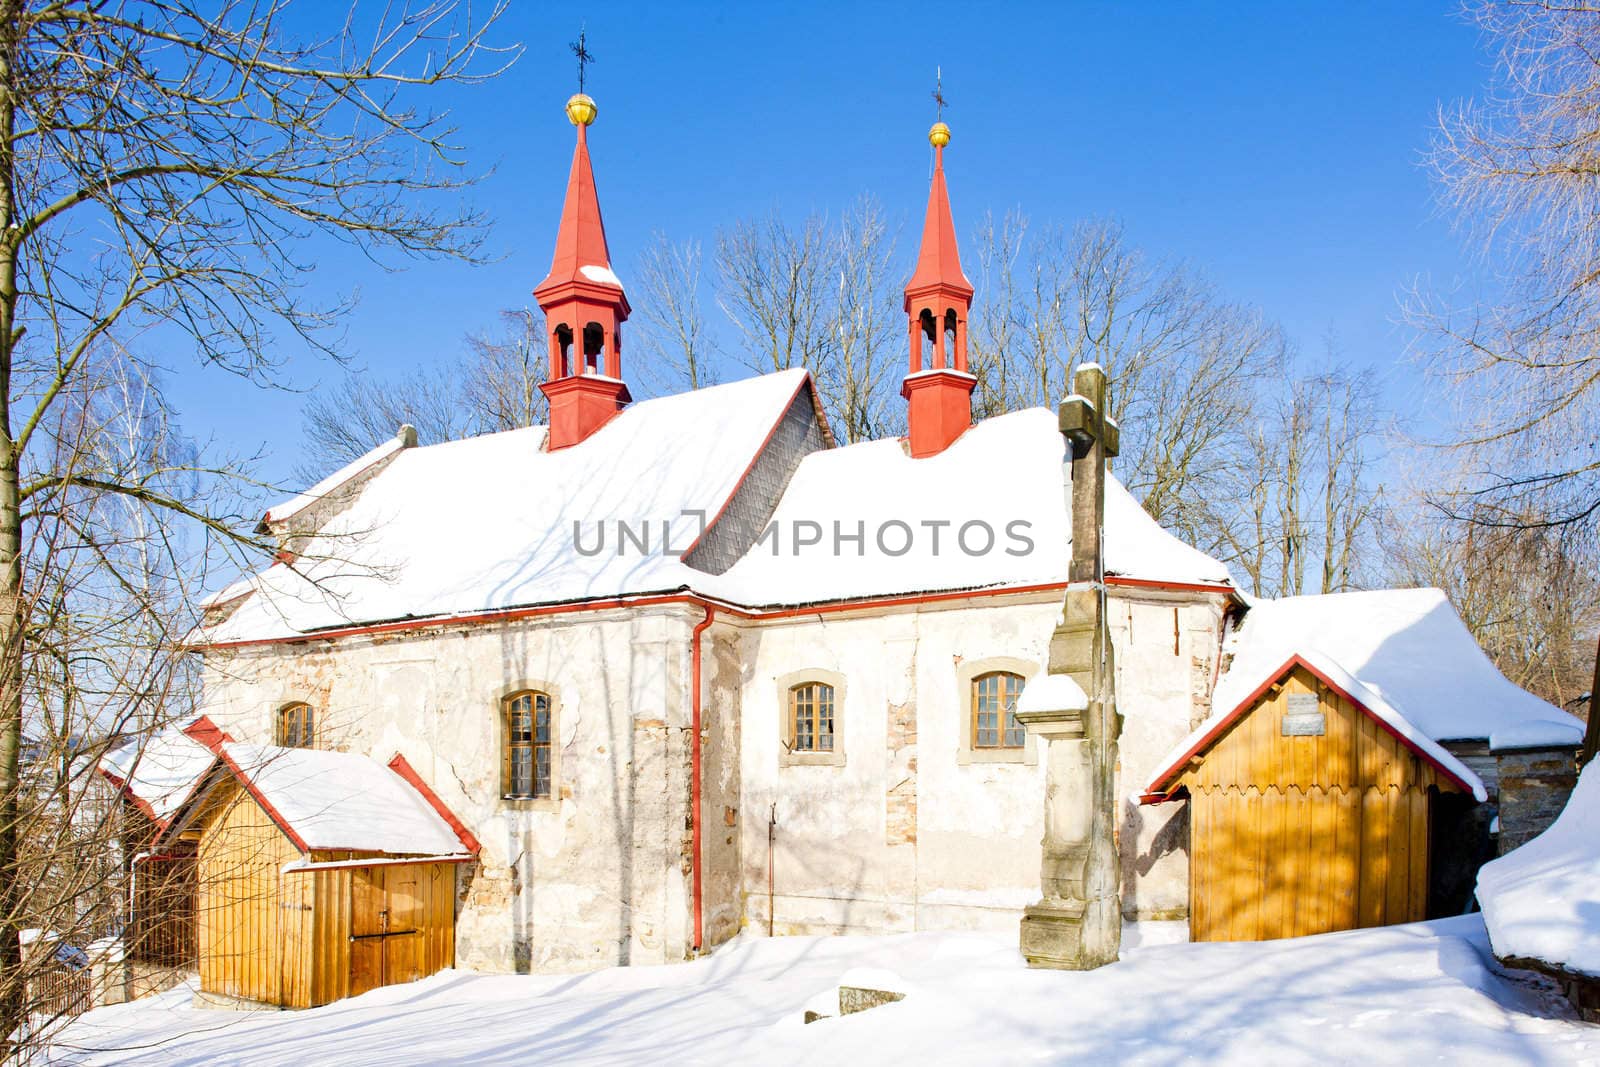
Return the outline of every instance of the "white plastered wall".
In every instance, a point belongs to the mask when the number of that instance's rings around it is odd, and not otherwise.
[[[551,616],[501,624],[246,649],[206,656],[204,711],[237,739],[269,743],[275,711],[289,701],[306,700],[320,712],[319,743],[383,760],[400,751],[483,844],[479,864],[464,869],[458,883],[457,966],[492,971],[574,971],[621,963],[665,962],[684,958],[690,946],[686,814],[688,791],[688,637],[697,614],[685,607]],[[500,698],[518,688],[549,690],[557,699],[558,765],[549,802],[502,799]]]
[[[809,615],[744,625],[740,640],[743,663],[741,784],[745,811],[762,815],[742,827],[746,923],[764,932],[771,912],[775,933],[866,932],[950,928],[1013,929],[1025,904],[1037,899],[1044,781],[1042,767],[1029,751],[1017,762],[975,762],[962,755],[969,677],[962,664],[994,660],[997,666],[1043,668],[1061,602],[1058,592],[911,605],[863,615]],[[1118,660],[1119,706],[1125,717],[1119,785],[1125,912],[1137,918],[1180,917],[1187,907],[1187,826],[1182,805],[1139,807],[1131,799],[1155,764],[1207,712],[1223,603],[1217,595],[1117,589],[1110,599],[1110,619]],[[809,669],[844,677],[844,696],[836,712],[843,765],[793,766],[780,759],[784,699],[780,684]],[[770,885],[766,815],[775,803],[777,818]],[[915,802],[904,799],[908,778]]]

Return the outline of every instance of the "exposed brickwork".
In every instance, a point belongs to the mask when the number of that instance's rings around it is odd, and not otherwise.
[[[915,844],[917,837],[917,727],[915,702],[889,704],[887,720],[887,745],[891,768],[904,768],[904,774],[891,774],[886,794],[886,845]]]
[[[1190,721],[1191,729],[1197,726],[1209,716],[1212,710],[1211,702],[1212,690],[1212,661],[1208,656],[1192,654],[1190,666],[1190,692],[1191,704]]]
[[[1574,750],[1543,748],[1495,752],[1499,782],[1499,852],[1504,854],[1536,836],[1549,826],[1564,807],[1576,783],[1577,768]]]

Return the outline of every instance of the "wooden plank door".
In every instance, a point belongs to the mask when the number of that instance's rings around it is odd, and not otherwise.
[[[389,936],[383,939],[385,950],[385,964],[384,985],[414,981],[425,976],[424,961],[424,940],[423,880],[427,868],[416,866],[389,867],[386,872],[386,893],[389,922]]]
[[[384,945],[387,940],[388,920],[383,868],[359,868],[351,871],[350,984],[349,995],[358,995],[386,984],[384,972]]]

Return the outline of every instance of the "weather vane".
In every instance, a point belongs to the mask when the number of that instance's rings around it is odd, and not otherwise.
[[[931,94],[937,105],[937,118],[942,122],[942,114],[944,109],[947,104],[947,100],[942,92],[942,67],[936,67],[936,87],[932,94]]]
[[[568,46],[578,60],[579,88],[580,93],[585,92],[586,65],[595,61],[595,57],[586,49],[585,39],[586,40],[585,28],[581,24],[579,39]]]

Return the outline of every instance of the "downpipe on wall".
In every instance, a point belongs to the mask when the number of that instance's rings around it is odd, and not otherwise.
[[[714,621],[715,609],[708,604],[705,608],[705,618],[693,628],[691,642],[691,818],[693,943],[691,955],[701,955],[703,940],[702,773],[702,636]]]

